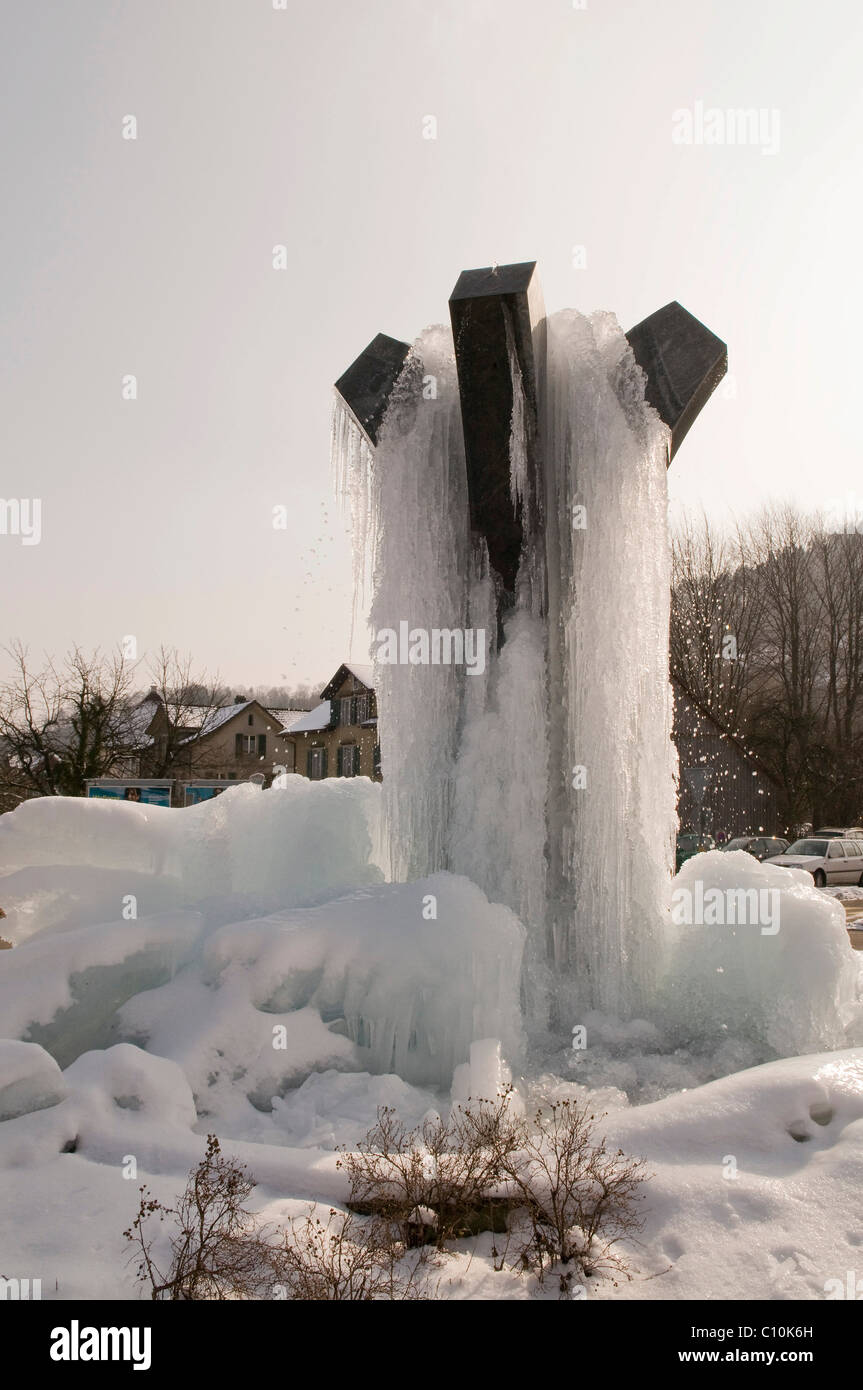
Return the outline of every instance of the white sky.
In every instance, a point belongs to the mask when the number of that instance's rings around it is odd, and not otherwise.
[[[350,550],[333,503],[328,460],[331,383],[378,330],[410,340],[428,323],[447,320],[447,298],[461,268],[538,259],[547,307],[612,308],[625,329],[675,297],[729,343],[734,392],[711,400],[671,468],[673,498],[716,514],[780,495],[811,503],[863,491],[859,401],[863,12],[853,0],[588,0],[584,11],[560,0],[289,0],[283,12],[260,0],[3,0],[0,27],[0,301],[4,317],[0,345],[0,496],[42,498],[42,543],[0,535],[0,642],[19,635],[37,652],[111,645],[134,633],[141,652],[175,644],[231,683],[326,680],[349,653]],[[780,149],[673,144],[672,111],[704,106],[779,111]],[[272,508],[291,506],[289,530],[272,529]],[[123,374],[138,375],[138,400],[121,399]],[[287,245],[290,269],[272,270],[273,244]],[[138,140],[121,138],[125,115],[137,117]],[[438,139],[423,139],[424,116],[437,117]],[[573,269],[573,246],[586,247],[587,269]]]

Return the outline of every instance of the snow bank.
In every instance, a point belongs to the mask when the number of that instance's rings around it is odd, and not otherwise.
[[[803,1299],[836,1297],[831,1280],[844,1282],[847,1269],[859,1269],[863,1227],[857,1215],[863,1170],[863,1051],[845,1051],[772,1062],[646,1106],[613,1112],[602,1126],[615,1145],[646,1159],[651,1176],[645,1190],[647,1225],[634,1265],[661,1277],[620,1287],[613,1296],[628,1298]]]
[[[817,1051],[859,1041],[861,1021],[859,958],[849,943],[842,905],[815,888],[806,872],[759,862],[743,852],[709,852],[687,860],[673,882],[667,972],[655,1016],[678,1043],[700,1042],[715,1047],[727,1039],[752,1043],[760,1060]]]
[[[67,1087],[58,1064],[46,1051],[37,1045],[0,1038],[0,1122],[55,1105],[66,1097]]]
[[[384,1107],[392,1108],[409,1128],[419,1125],[428,1112],[439,1104],[432,1093],[412,1087],[395,1075],[346,1074],[334,1071],[312,1074],[301,1087],[274,1101],[274,1122],[288,1143],[304,1148],[315,1147],[332,1150],[339,1146],[354,1146],[376,1123],[378,1110]]]
[[[180,912],[143,919],[84,928],[57,936],[35,936],[15,949],[4,953],[0,973],[0,1018],[5,1036],[40,1043],[64,1068],[86,1049],[105,1046],[116,1040],[116,1011],[121,1003],[140,991],[152,989],[171,978],[190,953],[201,931],[202,918],[195,912]]]
[[[480,890],[465,880],[442,874],[412,885],[381,885],[313,909],[286,909],[268,917],[222,926],[206,926],[201,913],[188,911],[34,936],[5,956],[0,969],[0,1014],[6,1034],[40,1044],[64,1067],[86,1051],[129,1040],[181,1065],[195,1096],[201,1118],[216,1117],[236,1135],[260,1129],[259,1115],[271,1112],[273,1101],[317,1071],[330,1069],[396,1072],[408,1082],[449,1087],[455,1067],[469,1059],[472,1041],[496,1031],[506,1058],[516,1062],[524,1052],[518,996],[523,930],[509,909],[490,905]]]
[[[442,873],[411,884],[381,886],[304,913],[285,911],[260,923],[224,928],[208,942],[204,971],[223,971],[228,963],[241,960],[260,1008],[285,1010],[311,1006],[333,1021],[343,1020],[344,1031],[369,1058],[368,1071],[393,1071],[411,1083],[449,1085],[455,1065],[468,1058],[472,1040],[493,1034],[501,1039],[505,1055],[516,1061],[524,1052],[518,989],[524,931],[509,909],[491,905],[483,893],[466,879]]]
[[[184,900],[192,903],[215,895],[246,894],[269,900],[273,906],[302,906],[323,902],[364,885],[381,881],[382,874],[372,861],[381,787],[365,778],[312,781],[298,775],[285,775],[265,793],[244,784],[201,806],[172,812],[178,820],[167,863],[168,871],[182,879]]]
[[[138,918],[175,907],[210,904],[209,918],[231,899],[228,920],[281,907],[318,903],[382,879],[372,851],[378,834],[380,787],[366,779],[333,779],[318,783],[293,775],[279,778],[269,792],[244,784],[196,807],[173,809],[99,799],[41,798],[26,802],[0,819],[0,902],[8,915],[3,927],[15,945],[41,930],[62,930],[116,919],[131,895]]]
[[[86,1143],[88,1129],[97,1129],[103,1134],[112,1128],[122,1129],[123,1142],[132,1141],[136,1133],[151,1136],[163,1127],[189,1131],[196,1124],[197,1117],[192,1093],[182,1069],[170,1060],[151,1055],[130,1044],[119,1044],[104,1050],[90,1051],[79,1057],[64,1073],[64,1079],[75,1098],[79,1129]]]
[[[41,797],[26,801],[0,818],[0,875],[18,869],[49,865],[69,865],[111,869],[121,868],[146,873],[161,872],[173,820],[179,813],[138,803],[71,797]]]

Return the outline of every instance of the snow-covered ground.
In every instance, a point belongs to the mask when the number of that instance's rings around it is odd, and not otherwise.
[[[212,1131],[256,1176],[256,1201],[268,1217],[283,1219],[348,1195],[335,1150],[361,1139],[385,1104],[411,1125],[456,1099],[491,1093],[510,1067],[527,1109],[573,1095],[589,1099],[610,1142],[647,1162],[646,1230],[630,1253],[633,1281],[591,1285],[590,1298],[825,1298],[852,1269],[863,1275],[863,1221],[857,1215],[863,1168],[863,1056],[858,958],[849,946],[841,904],[814,889],[807,875],[760,864],[746,855],[701,855],[674,880],[696,917],[670,923],[654,1015],[623,1022],[572,1006],[555,1035],[524,1025],[519,995],[524,929],[509,909],[492,903],[469,879],[442,872],[412,883],[384,883],[377,864],[379,789],[361,779],[317,784],[289,777],[269,792],[239,786],[212,803],[183,810],[54,798],[30,802],[0,820],[0,897],[13,950],[0,953],[0,1276],[41,1279],[43,1298],[138,1297],[122,1233],[135,1214],[142,1182],[164,1203],[176,1198]],[[440,1297],[536,1297],[535,1283],[495,1262],[487,1234],[465,1243],[434,1271]],[[735,889],[749,890],[764,911],[756,925],[697,924],[708,902],[724,912]]]

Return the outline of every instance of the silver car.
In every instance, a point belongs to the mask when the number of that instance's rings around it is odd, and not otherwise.
[[[762,861],[776,857],[788,851],[789,843],[786,839],[779,837],[749,836],[737,836],[718,847],[725,852],[743,850],[757,859]]]
[[[804,869],[811,873],[816,886],[823,887],[845,884],[863,885],[863,841],[852,839],[836,839],[813,836],[797,840],[782,854],[771,857],[764,862]]]

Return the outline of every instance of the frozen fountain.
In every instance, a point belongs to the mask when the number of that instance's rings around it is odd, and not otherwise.
[[[359,582],[370,585],[390,876],[402,882],[446,869],[473,879],[491,899],[511,907],[529,930],[523,995],[536,1019],[561,985],[584,1006],[629,1017],[652,998],[666,946],[667,901],[673,861],[676,762],[668,672],[669,574],[666,467],[726,367],[726,346],[676,303],[668,305],[625,336],[612,314],[545,313],[534,263],[463,272],[450,299],[452,328],[430,328],[411,345],[379,335],[338,381],[332,446],[339,491],[349,499]],[[482,633],[482,660],[468,661],[469,638]]]

